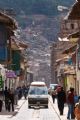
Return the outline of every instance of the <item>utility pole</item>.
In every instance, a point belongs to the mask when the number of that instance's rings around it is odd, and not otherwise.
[[[56,43],[54,42],[51,49],[51,84],[56,83],[57,83],[56,78],[56,72],[55,68],[56,58],[56,48],[55,50],[56,46]]]

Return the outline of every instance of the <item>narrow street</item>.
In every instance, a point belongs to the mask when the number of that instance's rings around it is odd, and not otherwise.
[[[25,102],[24,101],[20,109],[16,112],[15,111],[13,115],[7,114],[9,115],[0,115],[0,119],[7,120],[11,120],[9,119],[14,120],[53,120],[53,119],[57,120],[61,120],[54,109],[52,104],[49,100],[49,108],[48,109],[42,108],[34,108],[28,109],[28,104],[27,100],[24,100]]]
[[[80,120],[80,0],[23,0],[0,0],[0,120]]]

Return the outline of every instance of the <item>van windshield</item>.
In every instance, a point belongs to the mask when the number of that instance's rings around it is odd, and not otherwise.
[[[32,95],[47,95],[48,93],[47,87],[45,86],[46,87],[40,86],[31,86],[29,90],[29,94]]]

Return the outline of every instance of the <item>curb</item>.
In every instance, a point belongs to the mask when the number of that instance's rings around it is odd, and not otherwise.
[[[60,116],[57,111],[54,107],[54,106],[51,101],[49,98],[49,100],[53,108],[57,115],[59,119],[60,120],[61,120]]]

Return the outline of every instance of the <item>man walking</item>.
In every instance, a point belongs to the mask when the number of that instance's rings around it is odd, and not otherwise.
[[[70,92],[69,90],[67,97],[68,106],[68,110],[67,119],[74,119],[75,118],[74,113],[74,104],[75,106],[74,101],[74,88],[70,88]]]

